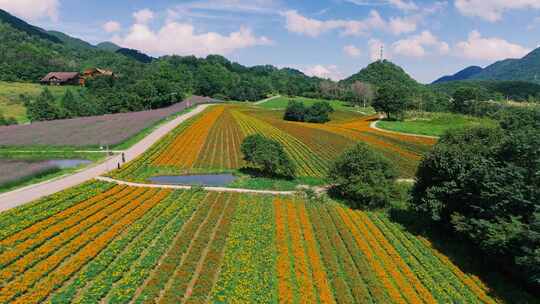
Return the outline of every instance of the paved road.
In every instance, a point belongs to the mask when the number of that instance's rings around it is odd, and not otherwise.
[[[0,212],[7,210],[55,193],[80,184],[104,174],[117,168],[117,166],[121,161],[121,155],[116,155],[103,162],[78,172],[74,174],[32,185],[9,192],[0,195]],[[126,161],[132,160],[142,154],[161,138],[171,131],[181,123],[203,111],[209,105],[206,104],[198,106],[190,112],[180,116],[162,125],[132,147],[124,152]]]
[[[284,191],[262,190],[257,190],[236,188],[218,187],[203,187],[206,191],[219,192],[225,192],[246,193],[259,194],[282,195],[293,195],[297,192],[293,191]],[[133,187],[159,188],[176,189],[181,189],[188,190],[192,188],[191,186],[175,185],[153,184],[149,184],[128,182],[100,176],[96,178],[102,181],[114,183],[121,185],[125,185]]]

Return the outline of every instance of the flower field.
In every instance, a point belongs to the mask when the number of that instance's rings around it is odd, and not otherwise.
[[[248,135],[260,133],[281,143],[295,164],[299,176],[320,178],[324,177],[332,161],[347,148],[361,141],[367,143],[388,157],[398,168],[403,177],[412,177],[422,154],[428,151],[435,142],[431,139],[412,136],[403,136],[381,132],[368,127],[374,117],[365,117],[353,112],[347,112],[343,115],[337,112],[335,121],[325,124],[317,124],[290,122],[281,119],[282,112],[241,105],[220,105],[212,107],[180,126],[164,138],[137,160],[112,173],[112,177],[131,181],[146,182],[148,178],[157,175],[228,172],[236,170],[245,166],[240,150],[241,141]]]
[[[0,214],[0,303],[285,303],[502,303],[481,279],[462,270],[425,238],[413,235],[381,213],[354,211],[332,202],[324,205],[309,203],[299,196],[286,197],[194,191],[177,191],[155,188],[137,188],[98,182],[90,182],[17,209]]]

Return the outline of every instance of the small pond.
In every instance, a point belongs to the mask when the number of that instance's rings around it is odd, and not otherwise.
[[[81,165],[86,165],[92,163],[92,162],[88,160],[78,159],[62,159],[58,160],[48,160],[47,163],[51,165],[59,168],[62,169],[72,168],[77,167]]]
[[[159,184],[180,185],[192,185],[215,186],[224,186],[229,184],[236,180],[235,176],[231,174],[206,174],[204,175],[190,175],[168,176],[157,176],[149,178],[151,182]]]

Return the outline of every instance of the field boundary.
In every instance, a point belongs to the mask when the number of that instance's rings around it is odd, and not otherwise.
[[[240,188],[214,187],[204,186],[206,187],[202,187],[205,191],[214,192],[244,193],[260,194],[281,195],[294,195],[298,192],[294,191],[285,191],[263,190],[259,190]],[[95,179],[104,182],[115,183],[119,185],[124,185],[132,187],[155,188],[173,189],[188,190],[192,189],[192,186],[182,185],[151,184],[129,182],[125,181],[117,180],[112,178],[100,176]]]
[[[435,139],[439,139],[441,138],[437,136],[421,135],[423,134],[407,133],[401,132],[388,130],[377,127],[377,123],[381,120],[380,119],[370,123],[370,128],[381,132],[399,135],[408,136],[420,137],[425,138]]]

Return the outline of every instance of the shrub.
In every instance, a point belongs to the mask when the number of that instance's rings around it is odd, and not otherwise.
[[[389,204],[394,188],[395,179],[397,175],[396,171],[388,160],[378,153],[374,151],[365,143],[359,143],[359,144],[343,153],[335,162],[331,167],[328,175],[328,179],[332,186],[331,191],[349,200],[352,208],[365,207],[383,207]]]
[[[306,109],[305,120],[306,122],[315,123],[324,123],[330,121],[329,114],[335,111],[334,110],[327,102],[317,102],[310,107]]]
[[[317,123],[324,123],[330,121],[329,114],[335,111],[327,102],[317,102],[312,105],[313,106],[307,107],[301,102],[297,101],[290,101],[285,111],[284,120]]]
[[[306,113],[306,109],[303,103],[295,100],[289,102],[285,111],[284,118],[284,120],[293,121],[304,121],[304,118]]]
[[[284,150],[281,144],[275,141],[258,134],[254,134],[245,138],[241,146],[241,150],[244,155],[244,160],[253,165],[260,168],[265,174],[272,176],[281,176],[289,178],[293,178],[295,175],[295,169],[291,160]]]

